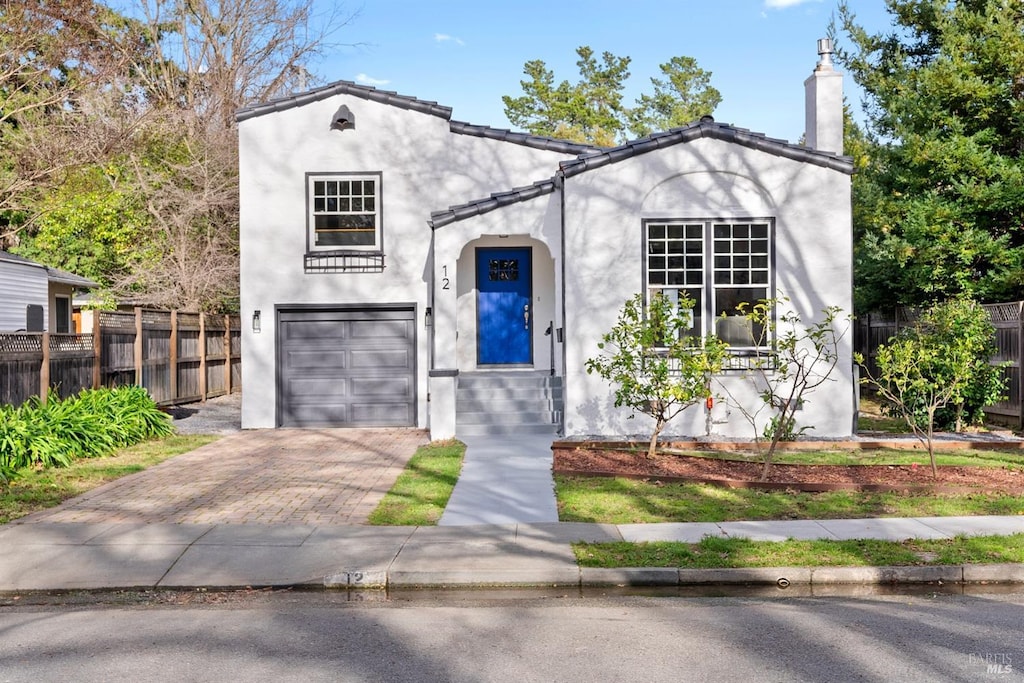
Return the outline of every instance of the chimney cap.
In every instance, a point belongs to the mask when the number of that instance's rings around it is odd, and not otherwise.
[[[831,38],[822,38],[817,40],[817,51],[820,57],[818,64],[818,69],[826,70],[831,68],[832,64],[832,60],[831,56],[834,52]]]

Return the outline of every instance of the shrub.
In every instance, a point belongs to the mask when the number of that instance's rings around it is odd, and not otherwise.
[[[867,376],[865,381],[875,386],[891,414],[902,417],[929,452],[933,474],[937,476],[933,445],[933,436],[943,410],[958,431],[965,419],[971,419],[985,407],[1001,398],[1005,387],[998,368],[989,364],[994,351],[994,332],[987,313],[978,303],[968,300],[951,300],[936,304],[927,310],[916,324],[891,339],[877,350],[878,377]]]
[[[0,479],[11,480],[19,469],[30,466],[43,467],[67,466],[76,458],[104,456],[117,448],[130,445],[151,438],[169,435],[174,432],[169,417],[161,412],[147,392],[140,387],[121,387],[112,389],[85,390],[67,399],[52,399],[44,403],[36,398],[18,407],[0,405]]]

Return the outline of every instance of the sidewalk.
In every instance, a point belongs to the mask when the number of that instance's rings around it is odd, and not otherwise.
[[[743,570],[591,569],[577,567],[570,545],[574,541],[696,541],[706,534],[745,536],[759,541],[792,538],[878,538],[896,540],[911,538],[940,538],[961,535],[1024,533],[1024,516],[936,518],[624,525],[551,523],[441,527],[392,527],[224,524],[161,524],[41,522],[0,526],[0,592],[90,589],[172,589],[307,586],[334,588],[372,588],[534,586],[578,587],[627,585],[666,586],[713,584],[805,584],[809,585],[936,582],[1024,582],[1024,564],[878,568],[780,568]]]

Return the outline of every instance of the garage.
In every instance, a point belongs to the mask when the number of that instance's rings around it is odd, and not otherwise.
[[[410,306],[397,307],[346,307],[278,309],[278,425],[285,427],[353,427],[416,426],[415,339],[415,309]]]

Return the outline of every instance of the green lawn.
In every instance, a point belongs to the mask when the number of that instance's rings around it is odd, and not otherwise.
[[[109,456],[76,460],[68,467],[39,469],[27,468],[20,471],[19,476],[6,486],[0,485],[0,523],[5,523],[37,511],[53,507],[68,499],[82,494],[114,479],[143,470],[166,459],[195,449],[218,439],[216,435],[175,435],[169,437],[147,441],[117,451]]]
[[[866,492],[844,491],[809,493],[747,489],[732,489],[700,484],[662,484],[618,478],[569,477],[558,475],[555,480],[560,521],[609,523],[710,522],[746,520],[864,518],[881,517],[996,515],[1018,515],[1024,507],[1024,498],[1010,495],[973,493],[963,494],[908,494],[900,492]]]
[[[453,439],[435,442],[421,447],[413,456],[393,486],[369,517],[370,524],[381,525],[419,526],[436,524],[443,512],[460,473],[466,445]]]
[[[922,449],[911,450],[903,449],[835,450],[796,451],[779,451],[773,459],[773,464],[856,465],[909,465],[916,464],[922,467],[930,467],[927,452]],[[966,449],[953,451],[936,450],[936,461],[939,466],[1002,467],[1024,470],[1024,451],[1015,450],[1011,451],[977,450]],[[760,463],[759,457],[753,452],[716,452],[661,449],[661,453]],[[922,483],[927,483],[928,474],[922,470]],[[644,457],[645,453],[637,451],[637,456]]]
[[[1024,533],[1010,536],[959,537],[940,540],[910,540],[898,542],[876,540],[824,541],[753,541],[743,538],[706,537],[699,543],[659,542],[645,543],[577,543],[573,546],[579,565],[589,567],[741,568],[800,566],[892,566],[949,565],[1024,562]]]

